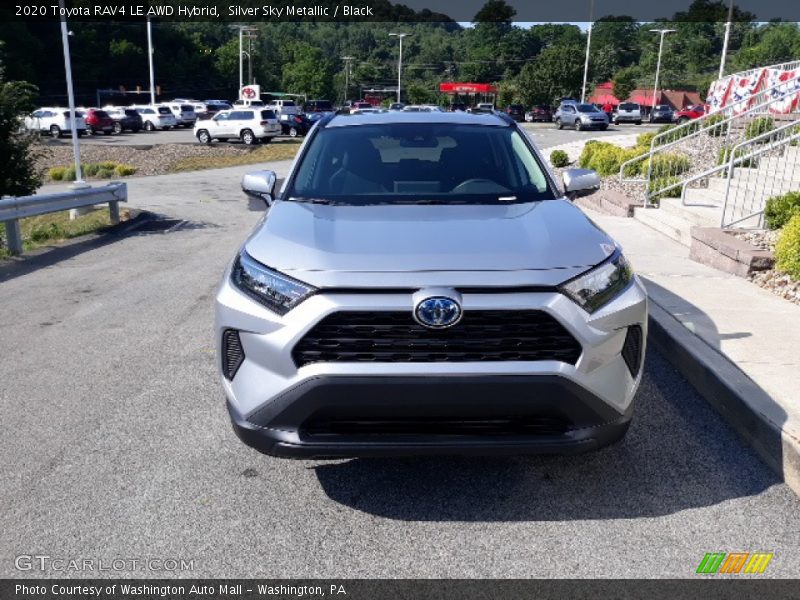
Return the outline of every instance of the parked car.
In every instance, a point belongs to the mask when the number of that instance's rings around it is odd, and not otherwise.
[[[652,110],[649,119],[651,123],[664,122],[668,123],[673,122],[674,112],[670,106],[666,104],[658,104]]]
[[[358,110],[371,109],[374,107],[368,102],[364,101],[358,101],[353,103],[349,106],[349,110],[351,114]]]
[[[270,101],[267,107],[275,112],[279,119],[283,119],[285,116],[298,114],[300,112],[295,102],[292,100],[279,99]]]
[[[198,120],[208,119],[221,110],[228,110],[232,109],[232,105],[226,101],[218,100],[206,100],[195,106],[195,110]]]
[[[268,105],[264,101],[260,100],[239,99],[233,102],[233,108],[264,108]]]
[[[177,125],[177,121],[169,108],[164,106],[156,105],[134,105],[130,107],[134,109],[141,115],[143,122],[143,126],[146,131],[163,130],[171,129]]]
[[[450,112],[466,112],[467,110],[467,105],[464,103],[451,103],[449,109]]]
[[[432,112],[432,108],[430,106],[420,105],[405,105],[401,112]]]
[[[112,135],[114,132],[114,121],[105,110],[94,108],[82,108],[80,109],[84,114],[84,118],[87,132],[92,135],[96,135],[101,133],[105,135]]]
[[[536,105],[525,116],[526,122],[552,122],[552,112],[549,106],[543,105]]]
[[[296,114],[298,115],[292,115],[286,119],[280,120],[281,130],[282,135],[286,135],[292,137],[305,136],[314,124],[315,121],[311,121],[306,115]],[[311,113],[314,114],[326,114],[324,113]]]
[[[304,105],[304,109],[305,113],[331,113],[335,112],[333,104],[330,100],[308,100]]]
[[[185,102],[181,103],[174,101],[170,103],[165,103],[162,105],[168,107],[176,118],[177,126],[187,127],[185,128],[193,127],[197,119],[197,114],[196,116],[194,105]]]
[[[479,103],[469,111],[472,113],[479,114],[484,114],[493,113],[495,110],[494,104],[490,103]]]
[[[525,120],[525,114],[524,107],[520,104],[511,104],[506,107],[505,113],[517,122],[521,122]]]
[[[698,104],[694,105],[690,105],[679,111],[674,113],[673,119],[676,123],[681,124],[694,119],[702,117],[706,112],[706,107],[702,104]]]
[[[73,123],[69,109],[65,109],[60,107],[43,107],[37,109],[23,119],[23,127],[30,131],[35,131],[49,135],[55,138],[61,137],[65,133],[71,134]],[[76,132],[78,136],[83,136],[86,132],[86,126],[83,112],[76,109],[74,123]]]
[[[642,372],[648,320],[646,291],[615,241],[563,195],[540,152],[520,127],[499,115],[474,116],[443,112],[404,114],[389,112],[367,116],[336,116],[319,122],[278,191],[274,171],[246,173],[241,184],[247,194],[264,199],[270,207],[229,265],[216,292],[216,365],[234,428],[242,442],[274,456],[323,458],[420,454],[573,453],[593,450],[620,440],[628,429]],[[563,186],[570,195],[596,188],[600,180],[593,171],[572,169],[562,174]],[[521,297],[520,288],[537,290]]]
[[[119,134],[125,131],[130,131],[137,134],[143,127],[143,121],[141,116],[136,109],[126,107],[106,106],[104,109],[114,122],[114,133]]]
[[[388,110],[393,111],[401,111],[405,106],[405,104],[401,102],[394,102],[389,105]]]
[[[619,124],[625,122],[631,122],[641,126],[642,120],[641,106],[637,103],[627,102],[621,102],[618,106],[613,118],[614,124]]]
[[[597,129],[606,130],[609,125],[608,115],[591,104],[578,104],[566,103],[560,105],[554,116],[555,124],[558,129],[565,127],[572,127],[578,131],[585,129]]]
[[[270,109],[253,107],[219,111],[213,118],[196,122],[193,133],[200,143],[209,144],[214,140],[225,141],[235,139],[241,140],[246,146],[261,142],[267,143],[282,132],[276,113]]]

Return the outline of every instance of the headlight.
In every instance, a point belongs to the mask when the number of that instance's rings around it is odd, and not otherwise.
[[[283,315],[304,300],[315,291],[313,287],[268,268],[254,260],[243,250],[237,258],[234,264],[231,276],[233,284],[245,293],[279,314]]]
[[[627,287],[633,277],[633,272],[628,262],[622,254],[617,252],[614,256],[595,268],[561,285],[559,290],[574,301],[590,314],[594,312],[609,302]]]

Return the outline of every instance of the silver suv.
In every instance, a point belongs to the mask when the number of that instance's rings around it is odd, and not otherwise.
[[[582,104],[573,102],[564,102],[559,107],[554,115],[554,121],[557,128],[562,130],[565,126],[573,128],[578,131],[586,129],[597,129],[606,130],[609,125],[609,121],[608,116],[594,105],[586,103]]]
[[[323,458],[374,455],[465,453],[573,453],[594,449],[621,439],[628,428],[641,375],[647,327],[646,293],[616,243],[565,197],[595,187],[599,181],[594,171],[567,170],[559,183],[525,131],[505,115],[432,112],[385,112],[376,114],[327,116],[315,124],[278,192],[275,172],[261,171],[244,175],[242,189],[265,200],[269,210],[227,268],[216,296],[216,338],[219,375],[235,431],[245,443],[274,456]]]

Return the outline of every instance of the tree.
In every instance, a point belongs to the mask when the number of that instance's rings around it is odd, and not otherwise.
[[[618,70],[615,74],[613,80],[613,95],[621,101],[627,100],[633,90],[637,87],[638,69],[634,67],[628,67]]]
[[[284,62],[282,73],[282,83],[284,90],[288,92],[306,94],[308,98],[329,98],[334,97],[333,82],[334,68],[331,60],[325,58],[322,51],[305,43],[294,43],[288,49],[289,59]]]
[[[576,96],[581,89],[583,73],[583,62],[574,58],[582,53],[581,47],[570,45],[566,46],[551,46],[542,51],[535,63],[528,64],[521,70],[519,78],[520,95],[524,104],[551,104],[559,98],[564,97]]]
[[[3,159],[0,163],[0,197],[5,195],[18,196],[33,194],[41,183],[41,173],[36,169],[35,162],[37,154],[34,147],[37,138],[29,134],[20,132],[19,115],[30,112],[33,108],[33,100],[37,94],[37,88],[26,82],[5,80],[3,65],[0,61],[0,155]]]

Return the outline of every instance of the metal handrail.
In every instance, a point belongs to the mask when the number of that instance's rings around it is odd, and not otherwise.
[[[650,167],[644,179],[626,179],[624,175],[625,168],[637,162],[650,158],[657,151],[661,151],[686,141],[688,139],[707,131],[713,127],[720,127],[731,122],[735,119],[744,118],[773,103],[783,100],[791,94],[798,94],[797,90],[785,93],[779,97],[770,99],[739,114],[733,114],[708,127],[703,126],[709,118],[743,103],[752,101],[753,95],[743,99],[724,107],[721,111],[706,114],[700,117],[656,135],[652,140],[649,152],[630,159],[620,165],[620,180],[627,182],[648,182],[650,178]],[[656,146],[656,141],[668,136],[673,136],[680,131],[690,127],[696,127],[696,130],[678,138],[673,142]],[[772,87],[759,91],[755,95],[766,94],[800,80],[800,75]]]

